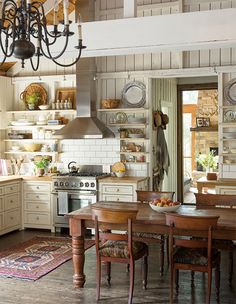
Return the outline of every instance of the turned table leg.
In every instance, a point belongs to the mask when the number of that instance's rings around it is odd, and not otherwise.
[[[74,269],[73,282],[75,285],[75,287],[82,288],[84,287],[84,282],[85,284],[86,277],[84,273],[84,264],[85,260],[84,249],[84,237],[82,236],[76,237],[78,236],[72,236],[72,249],[73,261]]]

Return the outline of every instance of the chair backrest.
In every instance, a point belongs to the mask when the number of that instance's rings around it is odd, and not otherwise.
[[[203,208],[207,209],[214,208],[236,208],[236,195],[215,194],[209,194],[195,193],[196,201],[196,207],[199,208]]]
[[[172,213],[166,213],[166,224],[171,227],[169,232],[170,240],[170,252],[171,258],[173,253],[173,247],[175,246],[193,248],[207,248],[208,256],[208,266],[211,265],[212,240],[212,229],[216,227],[219,216],[193,216],[183,215]],[[199,239],[191,239],[191,232],[195,231],[200,232],[199,236],[203,236],[207,238],[207,240]],[[189,235],[189,238],[182,238],[174,236],[177,229],[181,230],[181,236]]]
[[[130,259],[134,258],[133,257],[132,246],[132,220],[135,220],[138,212],[138,209],[132,207],[127,209],[122,210],[109,207],[108,208],[96,206],[92,205],[91,210],[92,208],[92,215],[95,222],[95,235],[96,251],[97,257],[99,254],[99,249],[101,244],[106,240],[121,241],[123,240],[128,241],[128,248]],[[112,224],[122,224],[122,231],[126,230],[127,234],[122,233],[122,234],[117,233],[113,233],[110,229],[108,230],[106,226],[107,223]],[[118,230],[115,226],[116,231]]]
[[[155,199],[159,199],[163,197],[167,197],[168,199],[173,200],[173,199],[175,192],[164,192],[146,191],[136,190],[137,194],[137,201],[143,202],[147,202],[151,201]]]

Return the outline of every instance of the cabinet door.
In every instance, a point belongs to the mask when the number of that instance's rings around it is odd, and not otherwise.
[[[0,188],[0,196],[5,194],[4,187],[2,185]]]
[[[227,186],[229,187],[225,186],[223,186],[221,187],[219,186],[215,188],[216,190],[216,192],[217,194],[236,195],[236,187],[235,187],[231,186],[233,187]]]
[[[45,203],[47,204],[50,200],[50,195],[49,191],[48,193],[44,193],[34,192],[36,193],[30,192],[25,192],[24,194],[24,198],[25,200],[36,201],[41,203]]]
[[[51,225],[50,215],[48,214],[40,214],[36,213],[26,212],[25,215],[25,223],[27,224],[31,224],[32,228],[33,226],[46,225]]]
[[[29,211],[40,212],[50,212],[50,204],[48,202],[42,203],[35,202],[33,201],[34,202],[28,201],[30,202],[25,202],[25,210]]]
[[[4,209],[4,197],[2,197],[4,196],[0,197],[0,211],[1,213]]]

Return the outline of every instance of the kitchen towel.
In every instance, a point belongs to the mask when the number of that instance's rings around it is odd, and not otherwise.
[[[60,191],[58,193],[58,215],[63,215],[68,213],[69,212],[68,203],[69,201],[68,196],[68,192],[62,191],[64,192]]]

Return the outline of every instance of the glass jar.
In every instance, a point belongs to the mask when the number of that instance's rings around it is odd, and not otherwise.
[[[57,100],[56,105],[56,109],[59,110],[60,108],[60,104],[59,100]]]
[[[38,139],[45,139],[45,133],[44,129],[39,129],[38,135]]]
[[[50,130],[46,130],[45,133],[45,139],[51,139],[52,137],[52,131]]]

